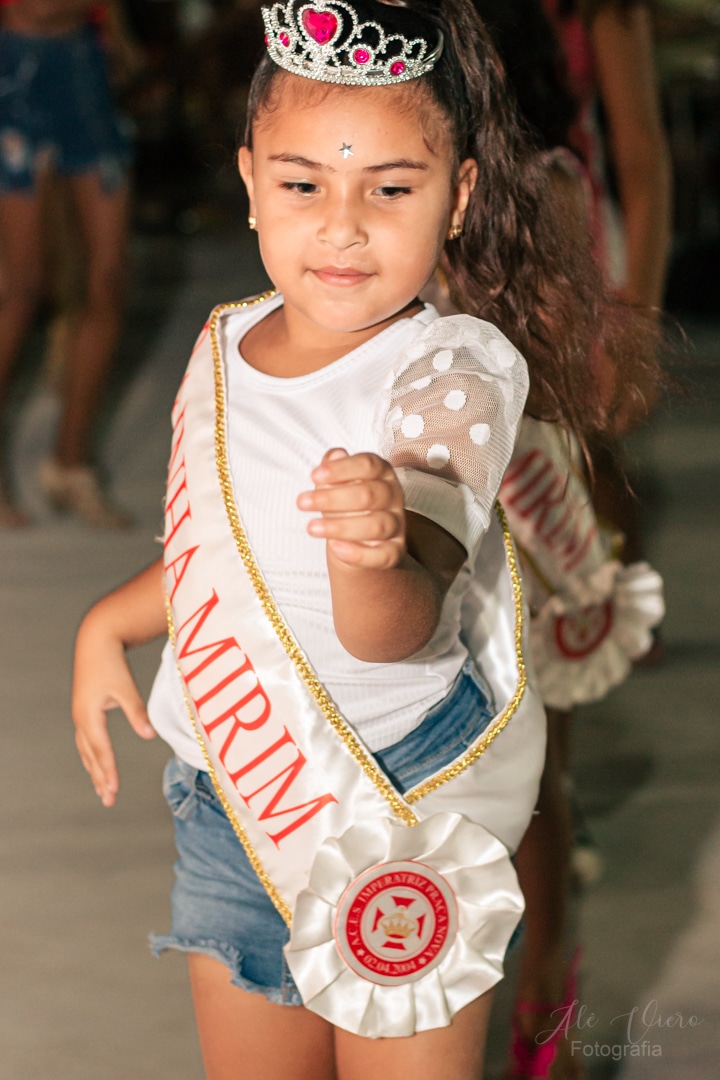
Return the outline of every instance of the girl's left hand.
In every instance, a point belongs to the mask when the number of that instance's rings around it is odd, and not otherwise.
[[[349,454],[344,449],[334,448],[325,454],[321,463],[311,474],[316,489],[301,494],[296,501],[301,510],[321,512],[322,517],[312,519],[307,526],[309,534],[327,540],[329,549],[335,559],[350,566],[372,569],[394,569],[406,554],[406,522],[402,489],[394,471],[387,461],[372,453]]]

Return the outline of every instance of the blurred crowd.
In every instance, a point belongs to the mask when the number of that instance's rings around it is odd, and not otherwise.
[[[0,525],[21,525],[27,520],[14,495],[4,417],[12,377],[37,311],[50,313],[49,365],[64,401],[55,450],[40,471],[40,485],[50,502],[104,528],[127,525],[128,516],[113,504],[95,472],[94,422],[120,334],[128,235],[134,232],[193,234],[243,217],[244,197],[235,166],[250,76],[264,44],[260,4],[253,0],[0,0],[0,289]],[[715,315],[718,307],[712,272],[720,244],[720,0],[616,0],[545,0],[542,8],[566,29],[569,84],[581,112],[575,128],[592,126],[592,148],[572,136],[569,145],[589,169],[595,203],[615,201],[626,250],[625,298],[644,305]],[[55,135],[33,128],[48,99],[62,97],[76,72],[77,123],[104,127],[98,150],[83,149],[76,136],[72,109],[50,120],[60,132],[50,170],[44,154]],[[525,21],[523,4],[487,2],[480,13],[511,30]],[[532,34],[521,34],[527,55],[512,79],[536,97]],[[628,18],[625,68],[616,54],[617,19]],[[674,188],[672,259],[667,273],[671,192]],[[88,120],[86,105],[106,95],[109,101]],[[645,163],[638,152],[639,140],[650,145],[653,126],[657,132]],[[602,262],[612,261],[611,233],[607,232]],[[49,72],[46,86],[33,75],[33,65]],[[53,44],[62,40],[69,43],[65,56]],[[629,213],[632,197],[645,211]],[[625,160],[623,142],[633,150]],[[615,14],[603,25],[604,11]]]
[[[135,149],[135,225],[144,229],[176,228],[188,232],[212,224],[226,196],[239,192],[235,179],[235,150],[241,135],[245,95],[253,69],[262,51],[263,30],[258,0],[111,0],[103,31],[112,61],[113,80],[119,106],[131,127]],[[651,6],[658,74],[675,175],[675,244],[681,250],[720,241],[720,2],[716,0],[654,0]]]
[[[133,122],[136,142],[137,224],[146,228],[171,226],[192,231],[212,219],[212,200],[235,185],[228,182],[228,171],[234,175],[234,150],[241,130],[244,95],[262,44],[262,24],[256,0],[118,0],[131,45],[118,50],[116,68],[121,106]],[[656,0],[651,6],[660,89],[675,174],[675,243],[679,252],[720,243],[720,3],[716,0]]]
[[[258,0],[111,0],[95,5],[101,11],[102,34],[110,56],[116,100],[132,132],[135,149],[134,186],[134,223],[143,230],[174,228],[188,233],[213,223],[226,197],[238,194],[233,154],[241,131],[244,99],[250,77],[262,47],[262,22]],[[651,7],[664,112],[676,178],[675,241],[679,252],[720,243],[720,2],[716,0],[653,0]],[[678,281],[683,300],[703,300]]]

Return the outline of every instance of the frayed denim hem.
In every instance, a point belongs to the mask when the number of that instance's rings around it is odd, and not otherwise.
[[[240,952],[233,946],[228,943],[211,939],[200,939],[194,940],[179,938],[173,935],[165,935],[149,934],[151,952],[158,958],[164,951],[174,950],[186,953],[197,953],[209,956],[225,965],[231,972],[231,984],[242,990],[264,996],[271,1003],[287,1006],[300,1006],[304,1003],[287,973],[288,984],[280,988],[263,986],[248,979],[242,973],[243,958]]]

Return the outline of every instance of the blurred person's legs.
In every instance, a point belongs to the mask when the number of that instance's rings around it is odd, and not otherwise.
[[[576,970],[578,953],[568,962],[568,914],[572,841],[572,814],[564,781],[568,752],[568,728],[572,715],[548,709],[548,737],[546,759],[535,813],[515,856],[515,864],[526,902],[522,956],[516,994],[516,1004],[513,1022],[513,1080],[530,1080],[540,1076],[555,1080],[575,1080],[583,1074],[578,1063],[571,1055],[571,1033],[576,1015]]]
[[[124,290],[123,280],[127,230],[129,145],[115,110],[103,49],[91,27],[82,25],[76,30],[59,34],[28,34],[0,29],[0,73],[5,91],[0,97],[0,235],[3,246],[3,301],[0,310],[0,404],[5,405],[13,365],[39,301],[44,271],[43,180],[50,168],[72,195],[86,276],[76,319],[65,320],[64,337],[67,352],[62,379],[62,411],[54,454],[41,467],[41,487],[57,508],[72,511],[91,524],[110,527],[126,524],[128,519],[108,503],[90,464],[95,416],[118,336]],[[8,524],[21,524],[5,482],[2,519]]]
[[[85,291],[79,308],[74,314],[71,325],[66,332],[66,353],[61,385],[63,407],[56,440],[55,459],[58,465],[68,468],[90,464],[92,456],[95,418],[120,331],[125,290],[128,200],[127,183],[111,193],[103,191],[99,173],[92,172],[68,179],[72,194],[85,252]]]
[[[0,424],[0,525],[19,525],[25,523],[25,517],[14,505],[8,472],[8,440],[6,411],[10,384],[15,362],[21,345],[40,301],[43,277],[42,212],[42,199],[38,184],[35,190],[0,190],[0,238],[2,261],[2,276],[0,280]]]
[[[47,186],[44,198],[44,233],[46,241],[48,266],[47,273],[52,310],[47,336],[44,367],[46,381],[51,390],[59,395],[66,361],[70,351],[70,343],[74,340],[77,317],[83,305],[84,289],[84,252],[67,179],[53,175]]]
[[[108,187],[99,169],[66,178],[72,195],[85,253],[85,289],[82,305],[66,328],[65,337],[67,352],[62,368],[61,385],[62,408],[53,457],[42,464],[40,477],[43,490],[57,508],[74,512],[89,523],[103,527],[119,527],[129,523],[127,516],[113,506],[102,492],[92,465],[96,417],[120,331],[125,287],[125,267],[128,225],[129,188],[127,181]]]

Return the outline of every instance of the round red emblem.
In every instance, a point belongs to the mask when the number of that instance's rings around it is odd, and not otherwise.
[[[417,980],[441,962],[455,939],[457,928],[457,908],[453,891],[442,876],[424,864],[412,860],[379,864],[366,871],[353,881],[342,896],[336,912],[334,935],[338,951],[350,968],[365,979],[378,984],[393,985]]]
[[[613,624],[613,605],[611,600],[601,604],[593,605],[579,611],[556,617],[555,625],[555,643],[561,655],[568,659],[575,660],[583,659],[595,650],[609,634]]]

